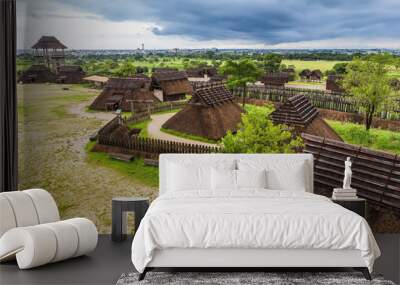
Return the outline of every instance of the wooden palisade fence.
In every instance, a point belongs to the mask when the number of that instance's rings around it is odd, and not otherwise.
[[[285,102],[287,98],[294,95],[303,94],[308,98],[315,107],[323,109],[328,109],[342,112],[362,114],[362,109],[356,100],[341,93],[328,92],[324,90],[301,89],[295,88],[276,87],[264,86],[251,86],[247,88],[247,98],[265,100],[275,102]],[[383,119],[396,120],[400,119],[400,103],[386,108],[386,110],[377,115]],[[233,90],[233,94],[238,97],[243,97],[243,90],[239,88]]]
[[[111,136],[107,135],[99,134],[98,139],[98,143],[102,145],[119,147],[128,150],[132,151],[136,153],[145,153],[153,156],[158,155],[162,153],[215,153],[220,152],[220,148],[218,147],[207,146],[198,144],[191,144],[171,141],[149,138],[144,138],[136,136],[133,136],[128,140],[112,138]]]
[[[353,172],[352,187],[356,188],[359,196],[365,198],[372,203],[400,211],[400,156],[361,147],[306,134],[302,134],[305,144],[304,152],[314,154],[314,185],[315,191],[328,193],[334,188],[341,187],[343,182],[344,164],[345,159],[349,156],[353,160],[352,168]]]

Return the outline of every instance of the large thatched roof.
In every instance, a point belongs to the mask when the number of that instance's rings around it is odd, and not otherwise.
[[[242,109],[238,104],[234,102],[234,96],[227,90],[223,84],[213,84],[203,85],[195,90],[191,100],[186,107],[169,119],[163,126],[165,128],[174,130],[185,133],[203,137],[215,140],[222,138],[226,134],[228,130],[235,132],[241,120]]]
[[[85,75],[85,73],[80,65],[69,65],[67,66],[63,65],[65,66],[60,66],[58,69],[58,76],[57,81],[61,83],[70,84],[75,84],[80,83],[82,82]]]
[[[168,100],[167,97],[176,95],[180,95],[184,96],[186,94],[192,94],[193,90],[188,80],[188,77],[185,71],[164,71],[158,72],[153,73],[152,78],[152,89],[162,89],[164,98]],[[180,96],[178,99],[182,99]]]
[[[140,109],[146,109],[148,104],[153,104],[159,101],[148,88],[148,80],[145,78],[109,78],[102,92],[93,102],[90,107],[91,109],[100,110],[110,110],[120,108],[124,111],[130,111],[131,101],[133,103],[135,110]]]
[[[53,36],[42,36],[37,43],[32,46],[32,49],[67,49],[67,47],[63,44],[56,38]]]
[[[327,138],[342,141],[339,135],[322,119],[318,115],[319,111],[311,103],[305,96],[300,94],[288,98],[287,101],[280,106],[270,115],[273,122],[277,124],[284,124],[294,128],[295,133],[302,133],[302,132]]]

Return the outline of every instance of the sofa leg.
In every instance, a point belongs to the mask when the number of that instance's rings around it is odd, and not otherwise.
[[[356,269],[354,270],[360,271],[362,272],[366,280],[372,280],[370,273],[367,267],[358,267],[353,269]]]
[[[145,277],[148,270],[146,267],[143,272],[139,274],[138,281],[142,281]]]

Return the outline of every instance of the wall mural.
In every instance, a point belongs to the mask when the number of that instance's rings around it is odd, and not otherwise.
[[[111,198],[117,196],[142,196],[154,199],[158,193],[158,157],[160,153],[192,153],[241,152],[252,153],[305,152],[315,154],[315,192],[331,197],[334,188],[342,188],[346,158],[350,156],[352,173],[351,187],[357,189],[357,195],[368,200],[368,221],[375,232],[400,232],[400,99],[399,49],[371,55],[368,49],[335,50],[302,50],[282,49],[273,45],[254,45],[255,39],[240,38],[236,47],[223,36],[206,38],[189,34],[177,35],[170,26],[181,19],[167,20],[153,15],[156,23],[148,23],[140,16],[129,18],[122,10],[114,11],[120,18],[103,9],[106,1],[99,1],[99,7],[91,9],[87,1],[53,2],[45,8],[48,1],[20,2],[18,6],[19,20],[18,54],[19,168],[19,189],[44,188],[51,192],[57,202],[63,218],[82,216],[95,222],[100,232],[107,233],[111,230]],[[380,81],[379,100],[372,101],[367,91],[372,72]],[[377,66],[375,70],[363,71],[366,65]],[[204,22],[205,26],[212,31],[211,24]],[[165,25],[165,31],[157,25]]]

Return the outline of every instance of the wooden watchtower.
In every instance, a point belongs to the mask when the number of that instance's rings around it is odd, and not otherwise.
[[[37,63],[43,64],[47,67],[54,72],[57,72],[59,66],[64,65],[65,61],[65,54],[64,50],[68,48],[63,44],[56,38],[53,36],[42,36],[37,43],[32,46],[33,54],[36,59]]]

